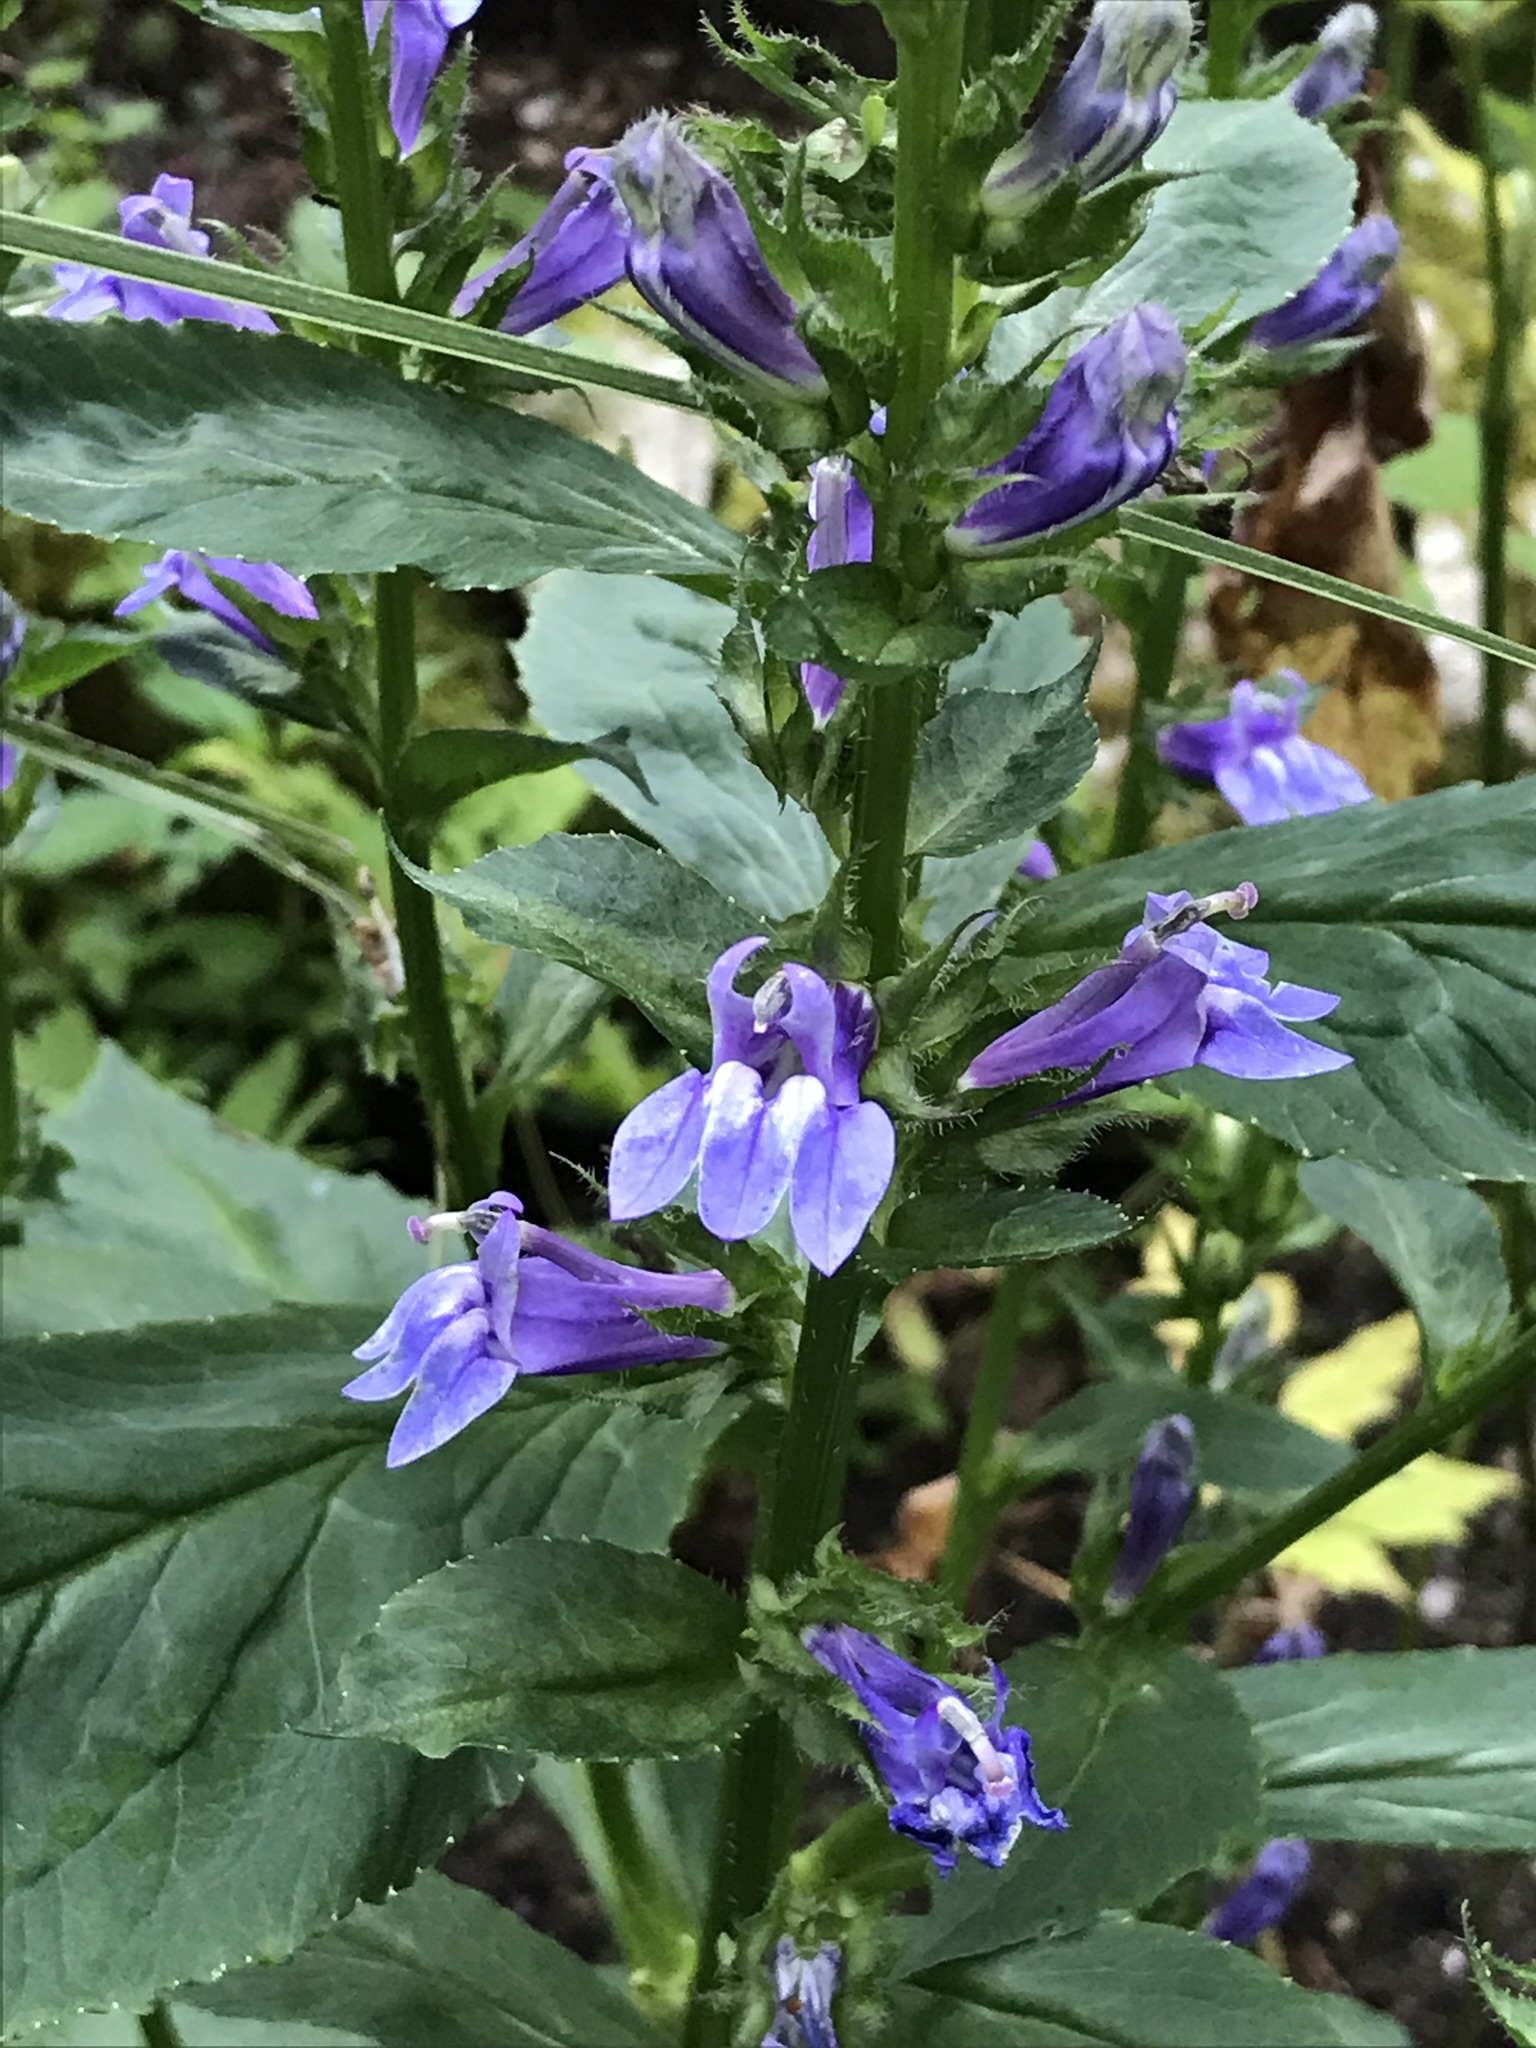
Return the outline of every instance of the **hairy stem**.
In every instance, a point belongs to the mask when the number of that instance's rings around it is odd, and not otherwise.
[[[1150,711],[1168,700],[1182,634],[1188,567],[1186,559],[1168,553],[1153,559],[1147,593],[1148,611],[1135,640],[1136,693],[1111,837],[1110,858],[1123,858],[1142,850],[1152,818],[1152,794],[1157,773],[1157,758]]]
[[[987,1325],[981,1361],[973,1391],[958,1463],[956,1490],[939,1577],[940,1588],[963,1610],[996,1514],[995,1490],[987,1484],[993,1450],[1004,1422],[1020,1326],[1029,1286],[1027,1269],[1017,1265],[1005,1269],[997,1287]]]

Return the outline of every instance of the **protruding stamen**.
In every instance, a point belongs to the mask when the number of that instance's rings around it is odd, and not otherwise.
[[[1217,915],[1225,915],[1237,920],[1245,919],[1258,904],[1258,892],[1254,884],[1245,881],[1232,890],[1196,899],[1153,926],[1150,936],[1161,945]]]
[[[1012,1770],[999,1754],[974,1711],[956,1695],[949,1694],[938,1702],[937,1711],[940,1718],[954,1728],[974,1757],[986,1792],[994,1798],[1013,1792],[1016,1782]]]
[[[782,970],[778,970],[767,979],[752,1000],[754,1030],[758,1033],[766,1032],[779,1022],[791,1006],[793,998],[788,980]]]
[[[478,1240],[486,1236],[501,1215],[509,1209],[521,1215],[522,1205],[515,1196],[498,1191],[466,1210],[454,1212],[436,1212],[425,1218],[411,1217],[407,1223],[408,1232],[417,1243],[425,1245],[442,1232],[455,1231]]]

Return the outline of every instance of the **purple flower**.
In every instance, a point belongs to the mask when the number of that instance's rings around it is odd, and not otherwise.
[[[812,1958],[802,1957],[793,1939],[786,1934],[777,1941],[772,1963],[775,1998],[774,2018],[760,2048],[838,2048],[831,2016],[831,2006],[841,1962],[841,1952],[834,1944],[824,1944]]]
[[[1286,1027],[1324,1017],[1336,1007],[1339,997],[1300,985],[1267,983],[1268,954],[1217,935],[1204,921],[1216,913],[1245,918],[1258,900],[1251,883],[1198,901],[1185,892],[1147,895],[1144,922],[1130,930],[1118,960],[1093,972],[1058,1002],[997,1038],[974,1059],[962,1079],[962,1087],[995,1087],[1045,1071],[1081,1069],[1105,1062],[1091,1079],[1061,1098],[1073,1104],[1198,1064],[1246,1080],[1295,1078],[1329,1072],[1351,1063],[1350,1056],[1302,1037]]]
[[[478,10],[481,0],[362,0],[369,49],[374,47],[386,14],[390,16],[391,87],[389,101],[390,120],[402,157],[409,154],[417,144],[428,94],[444,58],[451,33],[471,19]]]
[[[169,325],[184,319],[202,319],[267,333],[277,332],[272,318],[258,308],[233,305],[203,294],[139,281],[69,263],[55,265],[55,281],[66,290],[47,310],[51,317],[74,321],[85,321],[103,313],[116,313],[129,320],[146,320]],[[188,180],[161,174],[147,194],[129,195],[118,204],[122,236],[150,247],[207,257],[210,238],[192,226],[193,184]]]
[[[1048,845],[1038,837],[1032,844],[1019,867],[1018,874],[1022,879],[1034,882],[1042,882],[1056,878],[1059,873],[1058,865]]]
[[[873,549],[873,514],[870,502],[856,478],[849,458],[839,453],[819,460],[812,468],[808,511],[814,523],[807,547],[807,567],[813,572],[830,566],[871,561]],[[801,682],[817,728],[824,726],[835,711],[845,686],[845,679],[820,664],[809,662],[801,664]]]
[[[1260,1851],[1248,1875],[1208,1916],[1203,1930],[1218,1940],[1241,1946],[1247,1945],[1281,1918],[1304,1883],[1310,1869],[1311,1853],[1307,1842],[1296,1837],[1270,1840]]]
[[[1049,1831],[1066,1828],[1064,1814],[1041,1803],[1035,1787],[1028,1736],[1022,1728],[1000,1726],[1009,1685],[996,1665],[990,1666],[995,1696],[992,1716],[984,1723],[955,1690],[900,1658],[874,1638],[848,1625],[812,1627],[801,1637],[809,1655],[852,1690],[872,1720],[862,1730],[868,1750],[891,1795],[890,1826],[928,1849],[940,1874],[953,1871],[960,1846],[994,1869],[1002,1866],[1026,1822]]]
[[[628,222],[613,185],[611,157],[605,152],[576,147],[565,156],[566,178],[540,217],[508,254],[475,276],[463,288],[452,306],[455,316],[467,313],[497,276],[530,260],[533,265],[499,323],[501,331],[522,336],[555,320],[613,287],[625,277]]]
[[[1374,308],[1381,295],[1384,280],[1398,258],[1400,239],[1394,223],[1387,214],[1371,213],[1349,232],[1312,283],[1287,303],[1257,319],[1248,332],[1251,344],[1267,350],[1308,346],[1341,335],[1357,326]]]
[[[860,1078],[873,1052],[879,1024],[867,992],[842,982],[831,986],[809,968],[791,962],[774,974],[750,1001],[733,988],[742,965],[768,941],[754,936],[728,948],[712,967],[707,984],[715,1035],[709,1074],[690,1071],[657,1090],[628,1114],[615,1135],[609,1171],[610,1214],[616,1221],[647,1215],[676,1199],[697,1167],[699,1218],[722,1241],[745,1239],[765,1227],[788,1192],[793,1233],[802,1253],[823,1273],[835,1272],[851,1254],[889,1185],[894,1163],[895,1131],[883,1107],[859,1099]]]
[[[1194,1500],[1195,1433],[1187,1417],[1175,1413],[1154,1424],[1147,1433],[1131,1480],[1129,1516],[1105,1601],[1112,1612],[1125,1608],[1141,1592],[1181,1534]]]
[[[1378,31],[1377,17],[1372,7],[1353,0],[1325,22],[1313,60],[1290,88],[1290,103],[1303,118],[1314,119],[1360,92]]]
[[[398,1467],[439,1447],[498,1402],[519,1376],[618,1370],[704,1356],[715,1348],[704,1340],[662,1334],[635,1312],[689,1306],[725,1313],[732,1305],[731,1289],[714,1269],[668,1276],[628,1267],[580,1248],[546,1229],[520,1221],[522,1205],[513,1195],[499,1191],[464,1213],[437,1215],[410,1227],[418,1242],[448,1228],[464,1231],[477,1240],[476,1259],[437,1268],[409,1286],[382,1326],[352,1354],[371,1367],[341,1389],[348,1398],[365,1401],[391,1400],[412,1389],[391,1436],[386,1463]]]
[[[1129,168],[1165,130],[1179,98],[1174,74],[1189,51],[1194,23],[1189,0],[1096,0],[1085,39],[1048,103],[1017,145],[998,158],[982,183],[981,202],[988,214],[1004,218],[1023,212],[1040,194],[1072,174],[1083,191],[1092,190]]]
[[[691,148],[674,119],[656,113],[630,127],[612,152],[613,177],[631,223],[627,252],[629,277],[644,299],[690,341],[734,371],[770,389],[798,399],[818,400],[827,390],[821,370],[795,330],[796,305],[770,271],[740,201],[728,180]]]
[[[1318,815],[1370,801],[1373,793],[1355,769],[1339,755],[1299,734],[1299,712],[1307,685],[1292,671],[1281,671],[1285,692],[1263,692],[1247,679],[1232,688],[1227,717],[1171,725],[1158,736],[1160,758],[1180,772],[1213,780],[1222,795],[1247,825],[1264,825],[1300,815]]]
[[[24,640],[26,625],[24,615],[6,590],[0,586],[0,686],[7,681],[19,658]],[[11,786],[19,763],[19,752],[10,742],[0,741],[0,795]]]
[[[1005,476],[1011,480],[985,493],[946,530],[949,549],[962,556],[1009,554],[1034,541],[1097,517],[1147,489],[1170,461],[1178,446],[1176,401],[1184,383],[1187,356],[1177,327],[1161,308],[1146,304],[1136,307],[1072,355],[1054,385],[1040,419],[1013,453],[981,474]]]
[[[1327,1642],[1321,1631],[1310,1622],[1283,1628],[1271,1634],[1254,1654],[1250,1662],[1255,1665],[1311,1659],[1327,1654]]]
[[[113,616],[128,616],[173,590],[223,621],[250,643],[266,653],[277,653],[271,641],[210,578],[209,571],[244,587],[255,598],[287,616],[314,620],[319,614],[304,583],[276,565],[171,549],[157,562],[144,568],[142,585],[116,605]]]

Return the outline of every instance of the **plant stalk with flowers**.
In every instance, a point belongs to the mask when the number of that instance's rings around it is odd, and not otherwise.
[[[28,1839],[53,1844],[22,1887],[56,1923],[96,1928],[76,1958],[33,1947],[19,2010],[33,2024],[96,1998],[146,2011],[145,2039],[165,2039],[164,1996],[246,2017],[525,2039],[776,2048],[979,2038],[1000,2012],[1072,2038],[1162,2042],[1198,1998],[1252,2044],[1400,2040],[1381,2016],[1300,1990],[1234,1952],[1277,1923],[1310,1873],[1309,1835],[1368,1824],[1334,1787],[1353,1741],[1367,1787],[1405,1761],[1370,1748],[1384,1727],[1422,1728],[1450,1680],[1415,1657],[1332,1658],[1311,1619],[1226,1654],[1227,1631],[1283,1551],[1530,1381],[1531,1309],[1499,1281],[1451,1346],[1431,1300],[1423,1400],[1358,1455],[1278,1412],[1262,1278],[1326,1213],[1294,1160],[1344,1162],[1393,1247],[1430,1223],[1482,1245],[1469,1179],[1516,1182],[1536,1169],[1527,1087],[1532,810],[1518,787],[1377,802],[1359,768],[1303,734],[1301,677],[1182,678],[1189,565],[1233,503],[1211,485],[1268,391],[1357,351],[1399,246],[1385,213],[1355,221],[1349,142],[1375,22],[1349,5],[1307,56],[1258,58],[1249,0],[1197,14],[1191,0],[878,0],[897,58],[886,82],[736,15],[734,57],[809,134],[658,113],[566,158],[559,190],[508,248],[464,169],[457,123],[475,0],[325,0],[309,11],[220,7],[294,64],[307,155],[339,217],[345,296],[211,260],[189,181],[164,175],[4,322],[17,507],[159,550],[115,615],[147,638],[168,603],[221,684],[323,726],[383,822],[387,908],[314,826],[199,788],[197,809],[317,888],[372,980],[369,1056],[413,1073],[434,1151],[433,1203],[342,1286],[303,1263],[327,1237],[302,1191],[281,1285],[195,1324],[103,1308],[24,1353],[29,1500],[73,1503],[58,1553],[70,1573],[127,1571],[118,1553],[212,1518],[218,1570],[194,1599],[176,1539],[89,1609],[130,1674],[148,1638],[219,1637],[229,1668],[195,1714],[143,1731],[112,1689],[93,1710],[127,1759]],[[914,1276],[966,1267],[998,1277],[932,1587],[874,1569],[841,1534],[882,1322]],[[671,1070],[618,1118],[586,1225],[500,1186],[507,1113],[611,997],[645,1020]],[[530,1768],[570,1825],[623,1948],[624,1985],[420,1868]],[[744,532],[506,399],[501,371],[555,387],[628,388],[707,416],[762,504]],[[416,650],[423,586],[533,585],[522,681],[539,730],[444,725]],[[1097,1263],[1134,1220],[1063,1175],[1100,1131],[1150,1119],[1176,1134],[1145,1159],[1199,1210],[1165,1318],[1138,1321]],[[1071,1632],[994,1663],[971,1600],[1005,1511],[1065,1472],[1093,1479],[1070,1579],[1045,1574]],[[453,869],[445,819],[502,779],[573,766],[636,833],[554,833]],[[45,771],[129,774],[46,709],[60,666],[35,624],[4,634],[14,696],[3,773],[22,819]],[[1138,683],[1115,817],[1094,808],[1088,609],[1127,628]],[[1006,1429],[1021,1336],[1066,1306],[1105,1374],[1016,1437]],[[756,1482],[751,1558],[727,1585],[667,1553],[701,1478],[731,1467]],[[6,1063],[4,1097],[24,1262],[72,1210]],[[550,327],[610,293],[623,316],[679,357],[677,381],[612,363]],[[27,1618],[17,1687],[29,1731],[72,1620],[52,1589]],[[175,1853],[144,1911],[122,1870],[124,1795],[150,1838],[174,1789]],[[445,910],[515,957],[494,1023],[472,993]],[[95,1492],[60,1447],[97,1438],[104,1416],[129,1418],[135,1465]],[[1199,841],[1159,829],[1185,778],[1209,782],[1240,823]],[[279,330],[339,300],[354,350]],[[813,1763],[863,1789],[832,1818],[803,1796]],[[1315,1756],[1272,1700],[1343,1721]],[[191,1492],[175,1431],[221,1440]],[[1157,1333],[1179,1316],[1197,1330],[1179,1371]],[[262,1799],[291,1780],[280,1858]],[[1192,1624],[1219,1638],[1228,1672],[1186,1646]],[[1489,1663],[1487,1717],[1519,1682]]]

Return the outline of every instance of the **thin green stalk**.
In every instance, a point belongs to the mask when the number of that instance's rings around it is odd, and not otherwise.
[[[1249,0],[1207,0],[1207,53],[1206,74],[1208,95],[1215,100],[1236,98],[1241,80],[1248,36],[1251,25]]]
[[[1147,595],[1148,612],[1135,644],[1136,692],[1112,831],[1110,858],[1124,858],[1143,849],[1152,819],[1152,795],[1157,773],[1157,759],[1150,710],[1168,700],[1183,629],[1188,567],[1185,557],[1170,553],[1154,558]]]
[[[181,2036],[170,2016],[169,2007],[165,2001],[157,2001],[149,2010],[139,2016],[138,2025],[145,2048],[184,2048]]]
[[[987,1484],[995,1444],[1004,1423],[1021,1322],[1030,1284],[1027,1268],[1017,1265],[1005,1269],[999,1281],[988,1320],[981,1361],[972,1396],[957,1469],[957,1485],[939,1577],[940,1588],[963,1610],[996,1515],[995,1491]]]
[[[613,1911],[616,1929],[631,1974],[660,2010],[679,1996],[692,1958],[693,1939],[688,1910],[647,1844],[631,1794],[626,1765],[612,1762],[589,1762],[579,1766],[592,1811],[604,1841],[613,1883]]]
[[[1261,1569],[1287,1548],[1429,1450],[1436,1449],[1464,1425],[1513,1394],[1536,1373],[1536,1330],[1526,1329],[1498,1353],[1490,1365],[1440,1400],[1428,1400],[1335,1474],[1262,1523],[1247,1538],[1205,1566],[1174,1582],[1160,1595],[1154,1593],[1133,1611],[1136,1625],[1170,1632],[1183,1627],[1200,1609],[1235,1589],[1249,1574]]]
[[[372,78],[372,60],[366,39],[362,10],[354,0],[322,0],[321,15],[328,50],[332,129],[347,276],[350,289],[361,296],[393,303],[398,297],[391,246],[392,229],[377,141],[377,117]]]

